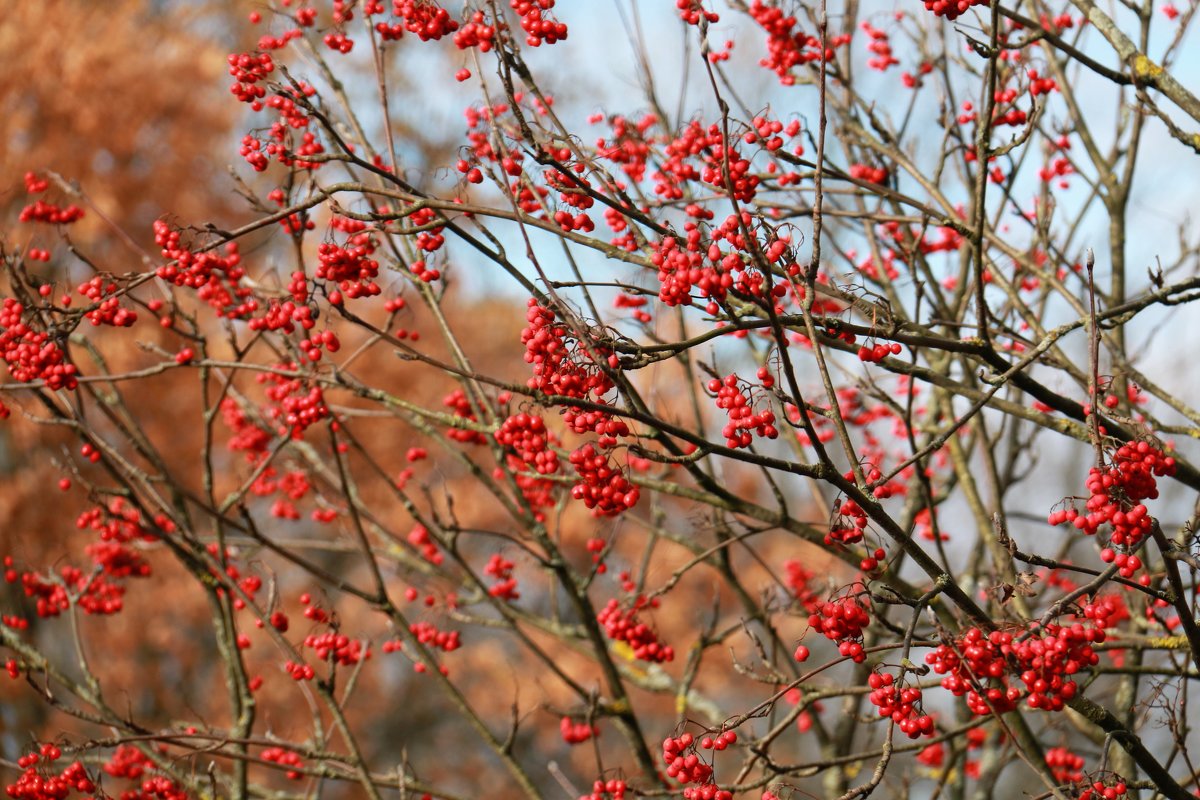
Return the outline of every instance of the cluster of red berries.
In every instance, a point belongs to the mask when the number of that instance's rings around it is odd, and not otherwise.
[[[599,397],[607,393],[613,386],[611,379],[592,362],[585,349],[577,346],[573,348],[567,343],[571,335],[567,326],[558,323],[555,312],[543,306],[534,298],[529,298],[526,318],[529,325],[521,331],[521,342],[526,347],[525,361],[533,366],[533,375],[528,382],[528,387],[552,394],[576,398]]]
[[[948,20],[953,20],[973,6],[987,4],[987,0],[924,0],[925,7],[936,15],[944,17]]]
[[[610,779],[606,781],[602,780],[596,780],[593,785],[591,794],[581,796],[578,800],[624,800],[628,788],[626,781],[618,779]]]
[[[280,423],[279,434],[298,440],[302,438],[307,428],[330,416],[321,387],[309,384],[300,377],[290,377],[276,373],[261,373],[255,378],[259,382],[267,385],[266,394],[273,404],[268,410],[269,418]],[[282,370],[293,371],[298,367],[293,363],[285,363],[277,366]]]
[[[873,167],[869,165],[858,163],[849,166],[848,173],[852,178],[875,184],[884,184],[888,177],[888,170],[881,167]]]
[[[433,542],[428,529],[424,525],[417,523],[410,531],[407,537],[408,542],[420,551],[425,560],[436,566],[443,562],[444,556],[438,549],[437,545]]]
[[[1045,763],[1050,769],[1054,779],[1058,783],[1076,783],[1083,780],[1083,770],[1085,763],[1084,758],[1064,747],[1055,747],[1045,750]]]
[[[567,39],[568,29],[566,24],[545,18],[542,13],[555,7],[556,0],[510,0],[510,5],[521,18],[520,25],[527,35],[526,43],[536,48],[544,42],[549,45]]]
[[[376,29],[386,41],[400,39],[405,30],[415,34],[423,41],[437,40],[458,30],[459,25],[446,10],[427,0],[393,0],[393,15],[403,20],[403,24],[388,24],[384,22],[376,23]]]
[[[348,247],[329,242],[321,243],[318,248],[318,264],[315,277],[337,283],[340,290],[352,299],[361,297],[378,295],[381,291],[375,280],[379,271],[379,263],[370,257],[375,249],[374,241],[364,233],[352,238]]]
[[[850,658],[856,663],[864,662],[866,656],[862,643],[863,629],[871,624],[869,606],[863,604],[854,596],[847,596],[839,599],[823,603],[809,618],[809,625],[817,630],[827,638],[837,643],[840,655]]]
[[[482,52],[489,52],[493,45],[496,28],[488,23],[486,18],[482,11],[475,11],[467,22],[465,22],[454,36],[453,41],[456,47],[461,50],[476,47]]]
[[[598,727],[585,721],[576,722],[569,716],[561,717],[560,730],[563,741],[571,745],[583,743],[594,736],[598,736],[600,732]]]
[[[922,690],[918,687],[897,685],[892,674],[884,672],[873,672],[867,682],[872,691],[868,698],[873,705],[878,706],[880,717],[889,717],[908,738],[915,739],[923,735],[932,735],[934,731],[934,721],[932,717],[921,710]]]
[[[741,155],[737,148],[726,142],[723,135],[719,143],[704,153],[704,166],[700,174],[701,180],[719,190],[729,191],[732,197],[742,203],[751,203],[754,199],[761,179],[752,171],[752,165],[750,160]]]
[[[808,570],[798,561],[788,560],[783,564],[786,574],[785,581],[792,594],[803,609],[810,614],[816,611],[823,603],[818,593],[809,585],[816,574]]]
[[[738,738],[735,731],[721,731],[716,737],[704,736],[700,742],[701,749],[722,751],[735,744]]]
[[[304,763],[300,756],[294,752],[281,747],[270,747],[264,749],[260,754],[260,758],[266,761],[278,764],[285,767],[294,768],[302,768]],[[296,769],[287,769],[286,778],[293,780],[299,780],[303,777],[303,773]]]
[[[72,762],[56,775],[52,774],[44,775],[37,770],[39,762],[52,763],[62,756],[60,748],[52,744],[45,744],[36,752],[18,758],[17,765],[24,771],[15,783],[6,786],[6,795],[14,800],[64,800],[72,790],[85,794],[90,794],[96,791],[95,785],[80,762]]]
[[[852,499],[843,499],[835,508],[839,514],[824,539],[825,545],[831,545],[836,542],[845,545],[855,544],[863,540],[865,529],[868,523],[867,513]]]
[[[1095,627],[1101,629],[1111,629],[1131,617],[1128,606],[1123,596],[1117,593],[1098,595],[1083,606],[1084,617],[1092,621]]]
[[[121,793],[122,800],[189,800],[189,793],[176,782],[164,776],[154,776],[142,782],[137,792],[131,791]]]
[[[251,104],[255,111],[262,109],[262,100],[266,94],[266,88],[260,85],[275,69],[273,60],[269,53],[251,54],[229,54],[227,61],[229,65],[229,73],[236,81],[229,89],[239,101]]]
[[[708,384],[708,390],[716,395],[716,405],[727,412],[730,422],[722,429],[722,434],[726,439],[726,445],[731,448],[749,447],[752,443],[755,435],[769,439],[777,439],[778,431],[774,424],[776,420],[775,414],[769,409],[757,414],[753,412],[751,401],[739,387],[738,376],[730,375],[721,380],[713,378]]]
[[[602,447],[609,448],[615,446],[618,437],[628,436],[630,432],[628,425],[622,420],[615,417],[612,413],[596,409],[586,409],[575,406],[567,406],[563,412],[563,418],[568,427],[577,434],[595,433],[599,435],[598,444]]]
[[[878,363],[882,361],[890,355],[899,355],[902,350],[902,346],[898,342],[886,343],[877,342],[873,346],[869,347],[864,345],[859,347],[857,354],[858,358],[864,362],[869,363]]]
[[[117,284],[109,282],[107,284],[101,276],[96,276],[77,287],[76,292],[98,305],[84,315],[94,326],[107,325],[119,327],[129,327],[137,321],[136,311],[121,307],[119,297],[113,296],[117,291]]]
[[[496,440],[501,446],[511,449],[522,462],[543,476],[553,474],[559,471],[559,460],[557,455],[550,447],[552,439],[551,434],[547,431],[544,420],[538,416],[525,413],[519,413],[506,418],[495,435]]]
[[[336,31],[326,34],[323,38],[324,44],[331,49],[342,54],[348,54],[353,48],[354,41],[341,32]]]
[[[1123,443],[1114,453],[1108,467],[1094,467],[1090,470],[1086,485],[1091,495],[1086,502],[1087,515],[1082,515],[1072,507],[1052,512],[1047,520],[1052,526],[1069,522],[1082,532],[1092,536],[1102,524],[1112,525],[1111,543],[1117,546],[1134,549],[1153,529],[1153,519],[1148,515],[1146,507],[1141,501],[1158,498],[1157,477],[1175,475],[1175,460],[1145,441]]]
[[[410,624],[410,632],[416,637],[419,642],[427,647],[434,648],[447,652],[453,652],[461,647],[461,639],[458,631],[444,631],[439,629],[431,623],[426,621],[419,621]],[[399,648],[399,642],[395,647]]]
[[[1118,776],[1113,775],[1108,781],[1102,780],[1096,780],[1085,786],[1076,800],[1115,800],[1127,794],[1127,783]]]
[[[20,573],[19,578],[26,596],[35,599],[35,611],[40,618],[55,617],[70,608],[73,593],[77,606],[87,614],[110,615],[118,613],[123,609],[124,586],[110,582],[104,574],[95,575],[70,565],[59,568],[59,579],[46,578],[34,572]],[[18,575],[15,570],[6,570],[5,577],[8,582],[16,582]]]
[[[478,421],[473,408],[464,390],[458,388],[443,398],[443,405],[450,409],[454,416],[473,422]],[[487,444],[487,438],[482,432],[465,428],[450,427],[445,434],[453,440],[466,444]]]
[[[490,558],[484,569],[484,573],[496,579],[497,583],[490,587],[489,592],[491,596],[510,601],[519,599],[518,582],[512,573],[515,566],[513,562],[495,552]]]
[[[1066,627],[1051,624],[1042,628],[1036,624],[1019,637],[1008,631],[997,630],[986,634],[977,627],[970,628],[951,646],[943,644],[925,658],[937,674],[945,675],[941,685],[957,696],[965,695],[971,712],[981,716],[1013,710],[1023,695],[1031,708],[1058,711],[1078,692],[1077,684],[1069,676],[1098,663],[1099,658],[1090,645],[1105,641],[1104,631],[1077,624]],[[1010,675],[1016,675],[1024,685],[1024,690],[1011,682]]]
[[[901,63],[895,57],[889,41],[889,34],[885,31],[875,28],[868,21],[863,21],[859,27],[872,39],[866,48],[875,55],[866,62],[868,67],[885,73],[890,67]],[[873,182],[882,183],[884,179],[880,179]],[[886,171],[883,177],[886,178]]]
[[[694,783],[702,785],[710,783],[713,771],[711,765],[702,761],[695,751],[696,743],[692,734],[686,732],[678,737],[667,737],[663,743],[663,759],[667,766],[666,771],[667,776],[683,784]]]
[[[271,300],[263,316],[254,318],[249,321],[250,330],[257,331],[265,330],[270,331],[282,330],[286,333],[294,333],[296,323],[306,330],[314,328],[316,321],[313,316],[313,310],[310,306],[298,304],[290,299],[282,302],[276,300]]]
[[[44,381],[49,389],[74,389],[77,385],[77,369],[73,364],[65,363],[64,352],[46,333],[34,330],[22,320],[24,306],[13,298],[4,298],[0,312],[0,357],[7,365],[11,376],[18,382]]]
[[[711,24],[717,23],[720,18],[718,14],[704,9],[701,0],[676,0],[676,6],[680,12],[680,16],[686,24],[695,25],[699,25],[700,21],[703,20]]]
[[[150,564],[139,554],[124,544],[111,542],[96,542],[86,546],[85,551],[104,574],[116,578],[139,577],[150,577],[152,570]]]
[[[158,534],[146,526],[139,511],[127,503],[125,498],[113,498],[106,507],[97,506],[82,512],[77,518],[75,524],[78,530],[90,529],[98,533],[102,541],[130,542],[138,540],[150,542],[158,539]],[[157,516],[154,521],[154,526],[159,530],[170,532],[175,528],[166,516]]]
[[[795,85],[796,78],[792,71],[795,66],[823,59],[832,60],[834,48],[848,43],[850,39],[849,33],[830,37],[827,48],[822,52],[820,39],[794,29],[798,19],[793,15],[785,15],[781,9],[758,0],[754,0],[749,9],[750,16],[768,33],[767,55],[759,64],[775,72],[783,85]]]
[[[236,242],[228,242],[224,247],[225,255],[219,255],[215,251],[195,252],[182,245],[180,232],[161,220],[154,222],[155,243],[161,248],[161,255],[172,262],[158,268],[156,276],[175,285],[195,289],[199,298],[205,301],[221,316],[236,318],[244,317],[258,308],[258,301],[253,299],[251,287],[238,285],[245,274]]]
[[[315,678],[315,671],[311,665],[292,662],[293,661],[289,660],[284,663],[284,669],[295,681],[312,680]]]
[[[664,663],[674,659],[674,648],[662,643],[652,629],[638,618],[638,612],[645,607],[657,607],[657,600],[649,601],[639,595],[631,608],[622,608],[617,599],[612,599],[597,613],[597,620],[604,628],[606,633],[610,639],[624,642],[629,645],[637,659],[653,663]]]
[[[84,217],[83,209],[73,204],[63,208],[43,200],[37,200],[32,204],[24,207],[19,214],[19,222],[38,222],[42,223],[64,225],[73,223]]]
[[[340,340],[332,330],[326,330],[300,341],[299,346],[309,361],[315,363],[321,360],[323,349],[332,354],[338,352],[341,346]]]
[[[635,507],[640,497],[640,490],[630,482],[622,469],[612,464],[608,455],[597,450],[593,444],[588,443],[570,453],[569,460],[580,480],[571,489],[572,498],[580,501],[597,516],[613,516]]]
[[[363,649],[362,642],[342,634],[330,631],[319,634],[311,634],[305,638],[304,645],[315,650],[318,659],[323,661],[331,660],[342,666],[350,666],[371,658],[371,651]]]
[[[113,754],[103,767],[104,772],[114,777],[135,780],[141,777],[147,769],[152,769],[154,765],[147,755],[134,746],[121,744],[117,746]]]
[[[722,301],[735,281],[731,268],[741,268],[742,262],[737,254],[724,254],[714,245],[710,245],[706,253],[701,250],[701,232],[694,222],[685,224],[687,234],[685,247],[681,248],[676,237],[667,237],[657,244],[650,258],[651,263],[658,268],[658,279],[660,284],[659,299],[669,306],[690,304],[693,288],[698,289],[701,297],[711,298],[714,303]]]

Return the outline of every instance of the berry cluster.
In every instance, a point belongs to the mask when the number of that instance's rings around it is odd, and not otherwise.
[[[809,617],[809,624],[829,639],[837,643],[842,656],[850,658],[856,663],[864,662],[866,656],[862,644],[863,629],[869,625],[871,621],[869,606],[864,605],[854,596],[848,596],[824,603]]]
[[[702,738],[700,744],[702,749],[721,751],[736,743],[737,739],[737,734],[733,731],[722,731],[715,737],[706,736]]]
[[[593,785],[591,794],[581,796],[578,800],[624,800],[628,788],[625,780],[615,779],[605,780],[596,780]]]
[[[568,33],[567,24],[544,18],[543,12],[552,9],[555,5],[556,0],[510,0],[510,5],[521,18],[520,25],[527,35],[526,44],[538,48],[542,43],[551,44],[567,39]]]
[[[400,39],[404,30],[415,34],[423,41],[437,40],[458,30],[459,25],[445,9],[427,0],[393,0],[393,14],[403,20],[403,24],[389,25],[383,22],[377,23],[376,28],[385,40]]]
[[[702,785],[710,783],[713,771],[710,765],[702,761],[695,751],[696,742],[692,734],[684,732],[680,737],[669,737],[663,741],[663,759],[667,766],[666,775],[684,784],[693,783]]]
[[[431,623],[424,621],[411,623],[409,630],[419,642],[427,647],[439,649],[445,652],[452,652],[462,647],[459,631],[442,631]],[[398,649],[399,643],[392,649]]]
[[[304,645],[315,650],[317,656],[321,661],[331,660],[342,666],[351,666],[370,658],[371,654],[369,650],[364,650],[360,641],[332,631],[319,634],[311,634],[305,638]]]
[[[987,4],[987,0],[924,0],[926,9],[949,20],[953,20],[973,6]]]
[[[558,472],[559,468],[558,456],[550,447],[552,435],[548,433],[543,418],[525,413],[519,413],[506,418],[495,435],[496,440],[500,445],[513,451],[520,461],[542,475],[549,475]]]
[[[262,109],[262,99],[266,94],[266,88],[260,85],[276,69],[273,60],[269,53],[251,54],[229,54],[227,61],[229,65],[229,73],[236,81],[229,89],[241,102],[250,103],[255,111]]]
[[[63,225],[74,223],[84,216],[84,210],[74,204],[63,208],[40,199],[25,207],[21,211],[18,218],[20,222],[36,222]]]
[[[154,222],[155,243],[161,248],[161,256],[171,262],[157,269],[156,276],[177,286],[195,289],[199,298],[205,301],[221,316],[241,318],[258,309],[258,301],[252,298],[251,287],[239,285],[245,274],[236,242],[228,242],[224,247],[225,256],[210,250],[195,252],[182,244],[180,232],[161,220]]]
[[[863,532],[869,521],[866,513],[854,500],[845,499],[835,506],[838,516],[824,539],[825,545],[831,545],[835,542],[845,545],[855,544],[863,540]]]
[[[90,794],[96,791],[95,785],[80,762],[72,762],[57,774],[41,774],[36,767],[40,762],[51,763],[62,757],[60,748],[52,744],[44,744],[38,751],[18,758],[16,765],[24,771],[14,783],[6,786],[6,795],[13,800],[64,800],[72,790],[85,794]]]
[[[130,745],[117,745],[113,754],[103,767],[104,772],[114,777],[135,780],[141,777],[147,769],[153,769],[153,762],[139,749]]]
[[[1054,780],[1058,783],[1076,783],[1083,780],[1084,758],[1064,747],[1055,747],[1045,750],[1045,763],[1051,770]]]
[[[60,568],[58,578],[43,576],[35,572],[18,573],[10,569],[5,572],[5,580],[13,584],[19,579],[26,596],[35,599],[35,610],[38,617],[45,618],[55,617],[69,609],[73,600],[84,613],[99,615],[110,615],[118,613],[123,609],[124,586],[109,581],[104,574],[93,574],[69,565]],[[138,575],[131,570],[130,574]]]
[[[598,451],[593,444],[589,443],[570,453],[569,460],[580,479],[571,489],[572,498],[581,501],[598,516],[613,516],[636,506],[640,496],[640,490],[630,482],[622,469],[611,464],[609,457],[606,453]]]
[[[520,598],[517,579],[512,574],[515,564],[511,561],[506,559],[498,553],[493,553],[484,569],[484,573],[496,579],[496,583],[489,589],[489,594],[498,598],[511,601]]]
[[[1123,779],[1114,775],[1108,780],[1096,780],[1085,786],[1076,800],[1116,800],[1127,795],[1127,785]]]
[[[521,342],[526,347],[525,361],[533,366],[533,376],[527,382],[529,387],[546,393],[581,399],[603,397],[613,386],[613,382],[591,359],[585,349],[570,343],[571,334],[567,326],[558,323],[555,311],[540,305],[535,298],[529,298],[526,318],[529,325],[521,331]]]
[[[597,615],[597,620],[605,629],[606,633],[610,639],[624,642],[629,645],[637,659],[654,663],[661,663],[673,660],[674,656],[673,648],[660,642],[655,632],[648,625],[638,620],[638,612],[645,607],[657,607],[657,601],[647,601],[643,596],[637,596],[632,608],[622,609],[617,599],[611,599]]]
[[[420,551],[425,560],[434,565],[439,565],[443,562],[444,556],[438,549],[437,545],[432,541],[429,531],[424,525],[417,523],[410,531],[407,537],[408,542]]]
[[[898,342],[886,343],[877,342],[873,346],[869,347],[864,345],[860,346],[857,352],[858,358],[864,362],[869,363],[878,363],[882,361],[890,355],[899,355],[902,350],[902,346]]]
[[[700,296],[710,298],[715,302],[721,302],[735,282],[731,270],[735,263],[739,269],[742,262],[736,254],[724,254],[713,244],[706,253],[701,251],[701,232],[694,222],[685,224],[687,235],[685,247],[679,248],[679,241],[674,237],[667,237],[657,244],[650,258],[651,263],[658,268],[658,279],[660,283],[659,299],[669,306],[690,304],[693,288],[698,289]]]
[[[730,422],[722,429],[722,434],[726,439],[726,445],[731,448],[749,447],[753,443],[754,434],[767,439],[775,439],[778,435],[778,431],[774,424],[776,420],[775,414],[769,409],[757,414],[753,412],[751,402],[740,388],[737,375],[729,375],[722,380],[714,379],[709,382],[708,389],[716,395],[716,405],[727,412]]]
[[[575,722],[569,715],[561,718],[560,731],[563,741],[572,745],[582,743],[600,734],[598,727],[585,721]]]
[[[785,580],[788,588],[802,608],[810,614],[817,610],[822,604],[819,594],[809,585],[816,574],[805,568],[801,562],[794,560],[787,560],[783,565],[786,573]]]
[[[477,418],[471,405],[470,401],[463,390],[459,388],[444,397],[442,402],[444,406],[448,407],[455,416],[471,422],[476,422]],[[487,444],[487,438],[482,432],[465,428],[450,427],[445,434],[453,440],[466,444]]]
[[[793,15],[785,15],[781,9],[758,0],[754,0],[749,9],[749,14],[768,33],[767,57],[761,60],[760,64],[776,73],[783,85],[795,85],[796,77],[792,71],[795,66],[824,59],[832,60],[834,48],[848,43],[850,39],[849,33],[830,37],[826,49],[822,51],[820,38],[794,30],[798,19]]]
[[[720,18],[717,13],[705,10],[702,5],[701,0],[676,0],[676,6],[680,12],[680,16],[686,24],[695,25],[699,25],[702,19],[708,23],[713,24],[718,22]]]
[[[292,768],[302,768],[305,764],[297,753],[279,747],[270,747],[264,749],[260,754],[260,758],[266,761],[279,764],[281,766]],[[287,769],[286,774],[287,779],[299,780],[303,777],[303,773],[295,769]]]
[[[315,671],[311,665],[292,662],[293,661],[289,660],[284,663],[284,669],[294,681],[313,680],[315,677]]]
[[[848,172],[850,177],[870,183],[879,184],[884,184],[888,177],[888,170],[881,167],[873,167],[869,165],[860,163],[850,165]]]
[[[279,434],[299,441],[308,427],[330,416],[329,410],[325,403],[323,392],[319,386],[309,385],[301,377],[292,377],[273,372],[259,374],[255,380],[267,385],[266,394],[273,403],[267,410],[269,417],[280,424]],[[293,362],[277,365],[280,370],[293,371],[297,368]]]
[[[339,289],[351,299],[378,295],[381,290],[375,280],[379,271],[379,262],[369,257],[374,253],[375,245],[373,240],[364,233],[355,236],[344,246],[329,242],[321,243],[318,248],[318,264],[315,277],[337,283]]]
[[[1052,525],[1069,523],[1086,534],[1093,535],[1102,524],[1112,525],[1111,542],[1116,546],[1134,549],[1149,534],[1153,526],[1153,519],[1148,515],[1146,507],[1141,501],[1158,498],[1157,477],[1175,475],[1175,460],[1145,441],[1122,444],[1112,456],[1110,465],[1106,467],[1094,467],[1090,470],[1086,485],[1091,495],[1086,502],[1087,515],[1081,514],[1072,507],[1052,512],[1047,521]]]
[[[475,11],[467,22],[454,34],[453,41],[456,47],[461,50],[478,47],[481,52],[488,52],[492,49],[495,33],[495,27],[488,24],[485,15],[480,11]]]
[[[119,327],[128,327],[134,324],[138,318],[136,312],[120,306],[118,297],[114,296],[118,288],[115,283],[107,282],[100,276],[96,276],[77,287],[77,293],[95,303],[96,307],[87,312],[85,316],[94,326],[107,325]]]
[[[74,389],[77,385],[77,369],[73,364],[65,363],[64,352],[46,333],[34,330],[22,320],[24,306],[13,298],[5,298],[0,310],[0,358],[7,364],[10,375],[18,382],[44,381],[49,389]]]
[[[915,739],[923,735],[932,735],[934,728],[933,718],[920,710],[922,691],[919,687],[897,685],[893,674],[882,672],[873,672],[868,679],[868,684],[872,691],[869,696],[869,701],[878,708],[881,717],[889,717],[909,739]]]
[[[968,629],[953,646],[943,644],[925,657],[937,674],[945,675],[941,685],[957,696],[966,695],[967,703],[972,712],[980,716],[1012,710],[1024,695],[1030,708],[1058,711],[1078,692],[1077,684],[1068,677],[1099,662],[1099,658],[1090,645],[1105,641],[1104,631],[1077,624],[1066,627],[1051,624],[1042,628],[1036,624],[1019,638],[1010,631],[993,631],[987,634],[975,627]],[[1011,675],[1018,676],[1025,689],[1014,684]]]

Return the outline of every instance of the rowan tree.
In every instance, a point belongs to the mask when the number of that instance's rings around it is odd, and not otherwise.
[[[1199,287],[1196,237],[1182,214],[1200,123],[1186,39],[1195,8],[1086,0],[829,4],[827,0],[654,0],[650,2],[275,0],[243,8],[214,98],[211,57],[180,81],[146,68],[119,90],[157,99],[149,116],[236,160],[224,189],[181,168],[149,179],[156,220],[144,224],[118,199],[149,144],[138,125],[122,132],[129,163],[96,170],[83,85],[30,89],[38,108],[59,108],[68,135],[28,156],[1,250],[0,411],[19,471],[6,508],[5,607],[0,629],[12,709],[41,708],[6,727],[7,795],[18,800],[348,797],[671,797],[699,800],[894,797],[1188,798],[1199,794],[1189,688],[1200,673],[1194,456],[1186,442],[1200,430],[1178,344]],[[195,33],[184,24],[136,54],[153,62]],[[130,3],[109,24],[136,26]]]

